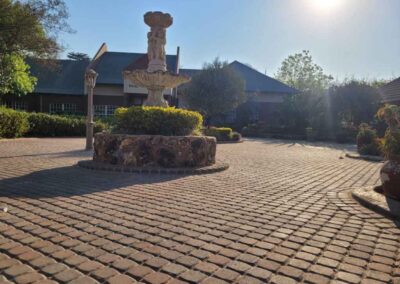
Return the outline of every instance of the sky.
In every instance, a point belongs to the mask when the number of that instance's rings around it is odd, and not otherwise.
[[[390,79],[400,75],[400,0],[111,0],[65,0],[70,14],[69,23],[76,33],[60,34],[60,39],[66,48],[62,58],[70,51],[86,53],[92,57],[103,42],[107,43],[109,51],[146,53],[147,47],[147,34],[149,27],[143,23],[143,14],[148,11],[159,11],[171,13],[175,21],[167,31],[167,54],[175,54],[178,45],[181,50],[181,68],[201,68],[205,62],[209,62],[218,57],[229,62],[236,60],[248,64],[263,73],[274,76],[284,59],[290,55],[305,50],[309,50],[315,62],[321,66],[325,72],[340,80],[353,77],[361,79]]]

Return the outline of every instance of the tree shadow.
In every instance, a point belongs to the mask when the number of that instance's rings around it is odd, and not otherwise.
[[[343,144],[332,142],[321,142],[319,141],[311,142],[303,140],[290,140],[271,138],[245,138],[245,141],[251,141],[260,142],[271,145],[282,146],[292,147],[295,146],[310,147],[323,148],[327,148],[342,151],[355,152],[357,149],[355,144]]]
[[[72,151],[56,152],[49,152],[34,154],[11,155],[9,156],[0,156],[0,160],[2,159],[6,159],[24,157],[33,157],[48,156],[56,158],[70,157],[89,156],[93,154],[92,150],[70,150]]]
[[[107,191],[122,188],[127,186],[131,186],[143,184],[153,184],[166,182],[184,177],[184,175],[170,174],[141,174],[114,172],[100,171],[86,169],[75,166],[62,167],[38,171],[22,176],[5,179],[0,180],[0,197],[20,197],[35,198],[66,197]]]

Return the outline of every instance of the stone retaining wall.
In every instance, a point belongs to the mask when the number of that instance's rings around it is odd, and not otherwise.
[[[216,147],[216,140],[214,137],[194,136],[171,136],[149,135],[131,135],[103,133],[96,133],[94,141],[94,153],[93,160],[97,162],[102,162],[117,165],[121,165],[135,167],[163,167],[167,168],[186,167],[201,167],[211,165],[215,163]]]

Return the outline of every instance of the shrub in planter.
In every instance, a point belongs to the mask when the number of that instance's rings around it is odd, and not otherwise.
[[[384,194],[392,198],[400,200],[400,106],[388,105],[379,110],[377,114],[379,118],[385,120],[388,126],[384,137],[382,143],[381,149],[388,161],[387,160],[382,168],[380,175]]]
[[[20,137],[24,135],[28,129],[28,122],[27,117],[25,112],[16,111],[12,109],[9,109],[5,107],[0,107],[0,138],[13,138]]]
[[[366,155],[374,155],[378,156],[381,155],[380,146],[380,141],[375,130],[374,130],[367,124],[364,123],[360,125],[358,134],[357,135],[357,149],[359,153],[359,154]]]
[[[29,123],[29,130],[27,135],[37,137],[49,137],[72,136],[85,136],[86,132],[86,121],[84,117],[73,117],[53,115],[42,113],[29,113],[27,115]],[[104,123],[96,120],[94,127],[94,132],[100,132],[107,129],[107,125]]]
[[[203,119],[200,113],[181,109],[176,109],[172,107],[167,108],[159,107],[138,107],[134,106],[129,108],[118,108],[115,112],[115,125],[114,132],[128,134],[145,134],[154,135],[177,136],[181,136],[199,134]]]

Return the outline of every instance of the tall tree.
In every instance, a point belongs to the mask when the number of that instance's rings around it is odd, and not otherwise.
[[[291,55],[282,62],[281,66],[275,76],[279,80],[299,90],[304,93],[320,94],[324,92],[329,86],[333,78],[332,76],[325,74],[323,70],[320,66],[313,62],[313,59],[309,51],[303,50],[302,52]]]
[[[287,98],[283,105],[281,110],[287,125],[293,128],[298,128],[303,130],[306,127],[311,126],[315,128],[323,127],[321,124],[325,121],[325,117],[326,102],[325,97],[326,91],[334,77],[324,73],[323,69],[313,61],[309,51],[304,50],[300,53],[297,53],[288,57],[282,62],[281,66],[275,76],[279,80],[299,90],[299,94]]]
[[[7,0],[0,0],[0,81],[2,85],[0,89],[0,95],[7,93],[24,94],[32,90],[35,80],[30,76],[28,68],[22,68],[24,59],[28,56],[43,59],[54,59],[62,48],[57,41],[57,37],[59,33],[64,31],[68,32],[72,30],[66,22],[69,13],[63,0],[27,0],[23,1]],[[15,84],[16,81],[24,81],[24,84]]]
[[[90,59],[90,58],[87,54],[78,52],[69,52],[67,56],[67,58],[77,61],[89,61]]]
[[[216,116],[227,113],[233,110],[244,101],[244,81],[226,62],[222,62],[217,58],[211,63],[206,63],[201,72],[193,77],[191,81],[184,90],[184,94],[187,95],[189,106],[192,109],[199,111],[205,115],[206,121]]]

